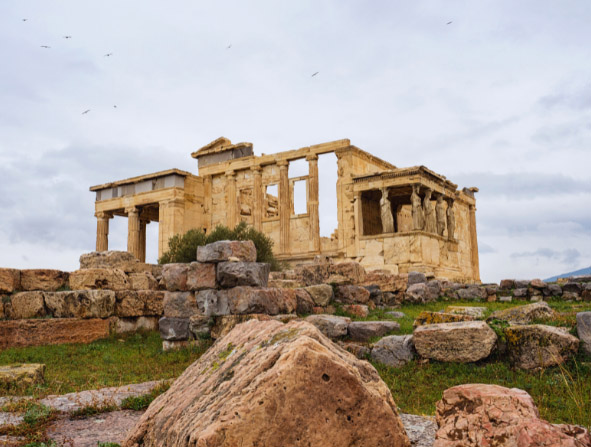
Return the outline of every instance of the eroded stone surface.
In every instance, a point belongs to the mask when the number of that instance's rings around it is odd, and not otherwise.
[[[3,387],[12,388],[14,387],[21,388],[36,384],[40,384],[44,382],[44,378],[45,364],[38,364],[30,363],[28,364],[17,364],[0,366],[0,385]]]
[[[217,264],[217,280],[221,287],[228,288],[240,286],[267,287],[270,269],[270,265],[266,263],[248,262],[221,262]]]
[[[416,318],[413,323],[413,327],[417,328],[416,327],[424,325],[444,323],[464,321],[473,321],[476,319],[472,316],[463,314],[447,313],[427,311],[422,311]]]
[[[540,419],[538,411],[528,393],[518,389],[510,389],[495,385],[475,384],[467,384],[451,388],[444,391],[442,400],[436,404],[436,417],[439,428],[437,432],[434,447],[471,447],[494,446],[537,447],[583,447],[591,445],[591,439],[586,431],[572,426],[553,425]]]
[[[16,293],[11,296],[11,304],[9,317],[13,319],[23,319],[41,317],[46,314],[45,309],[43,292],[37,291],[32,292],[26,292]]]
[[[330,338],[337,338],[346,336],[348,332],[348,326],[351,322],[350,318],[331,315],[312,315],[307,317],[305,321],[312,324],[318,328],[322,333]]]
[[[404,366],[405,364],[414,359],[416,355],[416,351],[414,347],[413,339],[413,335],[395,335],[382,338],[376,343],[374,345],[371,352],[371,356],[373,360],[389,366],[398,367]]]
[[[267,321],[271,320],[271,316],[264,314],[252,314],[248,315],[234,315],[218,316],[214,318],[214,324],[211,330],[211,337],[214,339],[218,339],[225,336],[237,325],[252,319],[255,319],[261,321]]]
[[[58,318],[106,318],[114,314],[116,298],[114,290],[74,290],[76,291],[53,292],[44,292],[45,304],[49,313]]]
[[[463,315],[467,315],[471,316],[475,318],[483,318],[487,309],[486,307],[466,306],[448,306],[445,310],[446,313],[456,314]]]
[[[170,390],[156,399],[124,442],[122,446],[170,446],[200,445],[214,447],[263,444],[268,447],[294,445],[353,445],[410,447],[409,442],[389,390],[371,365],[338,348],[311,325],[304,322],[293,322],[286,325],[273,321],[264,322],[248,321],[238,327],[215,345],[176,380]]]
[[[299,314],[308,314],[312,313],[315,306],[315,304],[310,294],[306,290],[300,288],[296,290],[295,288],[297,305],[296,306],[296,312]]]
[[[181,341],[190,339],[189,322],[190,322],[189,318],[174,318],[164,317],[159,320],[159,329],[161,338],[166,341]]]
[[[195,295],[193,292],[170,292],[166,291],[164,298],[163,305],[164,316],[170,318],[189,318],[192,316],[200,313]]]
[[[55,291],[65,286],[68,281],[68,273],[59,270],[43,269],[26,269],[21,271],[21,290],[26,291]]]
[[[291,289],[261,288],[256,288],[245,286],[239,286],[234,288],[217,291],[217,295],[222,299],[226,299],[230,310],[230,314],[245,314],[262,313],[270,315],[285,314],[295,312],[297,301],[295,290]]]
[[[397,322],[389,321],[354,321],[348,324],[348,334],[353,341],[367,342],[374,337],[380,337],[390,332],[399,330],[400,326]]]
[[[577,328],[577,333],[579,338],[581,342],[582,348],[586,354],[591,356],[591,312],[580,312],[576,314]]]
[[[528,324],[536,319],[551,318],[555,315],[554,312],[546,302],[542,301],[539,302],[522,306],[518,306],[494,312],[489,316],[488,320],[500,320],[518,324]]]
[[[115,312],[117,316],[122,317],[157,316],[158,317],[163,315],[163,304],[165,291],[144,290],[139,291],[120,291],[116,292],[116,297]]]
[[[0,293],[11,293],[20,289],[20,270],[7,268],[0,268]]]
[[[468,321],[464,322],[445,323],[419,326],[413,332],[414,344],[419,356],[446,362],[475,362],[489,356],[495,346],[497,339],[495,332],[483,321]]]
[[[335,292],[335,300],[343,303],[350,304],[368,304],[370,296],[370,292],[362,286],[352,285],[345,285],[343,286],[337,286]]]
[[[194,291],[217,287],[216,276],[216,268],[215,264],[205,263],[193,262],[189,264],[187,272],[186,285],[188,289]]]
[[[537,325],[518,325],[505,328],[505,335],[507,342],[507,349],[511,360],[514,365],[523,369],[530,369],[541,368],[560,364],[573,355],[578,351],[579,344],[579,340],[568,333],[568,329],[536,324]]]
[[[330,285],[326,284],[319,284],[306,287],[304,290],[309,293],[315,305],[323,307],[328,305],[334,298],[333,293],[333,289]]]
[[[123,270],[116,268],[93,268],[91,269],[85,269],[72,272],[69,277],[69,285],[72,290],[91,289],[126,290],[130,288],[127,276]]]

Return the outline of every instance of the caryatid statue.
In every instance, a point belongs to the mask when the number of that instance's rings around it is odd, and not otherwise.
[[[443,236],[445,231],[446,223],[446,212],[443,197],[443,195],[438,195],[435,210],[436,217],[437,235]]]
[[[412,185],[411,203],[412,209],[412,214],[413,230],[422,230],[424,226],[424,219],[423,210],[421,202],[421,199],[419,195],[420,187],[419,185]]]
[[[447,223],[447,227],[448,239],[452,240],[453,238],[454,240],[455,224],[455,217],[453,207],[454,203],[454,199],[448,199],[448,205],[446,213]]]
[[[382,233],[394,233],[394,221],[392,212],[391,207],[391,203],[388,197],[388,192],[387,188],[382,188],[382,196],[380,200],[381,219],[382,225]]]
[[[436,223],[436,219],[434,209],[431,200],[432,190],[427,188],[425,194],[423,201],[423,208],[424,212],[425,224],[424,230],[427,232],[435,233],[437,232]]]

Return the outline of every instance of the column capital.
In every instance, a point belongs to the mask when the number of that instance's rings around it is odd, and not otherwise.
[[[128,215],[131,214],[139,214],[139,209],[135,206],[130,206],[132,207],[127,207],[126,206],[125,211]]]
[[[289,165],[289,161],[287,160],[278,160],[276,164],[278,165],[280,169],[286,169]]]
[[[254,174],[261,174],[262,172],[262,167],[259,165],[253,165],[255,166],[251,166],[250,169]]]
[[[313,153],[306,155],[306,160],[309,161],[317,161],[318,159],[318,154],[314,153]]]
[[[109,219],[113,218],[113,213],[109,212],[95,212],[94,216],[98,219]]]
[[[184,198],[175,197],[177,198],[172,198],[163,200],[159,202],[159,206],[178,206],[183,205],[183,207],[185,202]]]
[[[234,177],[236,176],[236,172],[233,170],[228,170],[230,171],[226,171],[225,174],[228,177]]]

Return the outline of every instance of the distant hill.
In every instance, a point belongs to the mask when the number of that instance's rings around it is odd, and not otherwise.
[[[548,278],[543,281],[547,282],[552,282],[557,281],[558,278],[562,278],[566,277],[584,275],[591,275],[591,267],[586,267],[588,268],[585,268],[567,273],[562,274],[552,277]]]

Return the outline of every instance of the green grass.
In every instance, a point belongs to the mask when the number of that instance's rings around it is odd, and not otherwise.
[[[151,332],[112,337],[87,344],[69,344],[19,348],[13,348],[0,352],[0,365],[19,363],[42,363],[46,365],[45,384],[30,389],[5,391],[0,394],[7,395],[30,394],[40,397],[50,394],[62,394],[84,390],[164,379],[174,378],[178,376],[205,351],[209,343],[204,342],[200,345],[176,351],[162,352],[162,341],[158,332]]]

